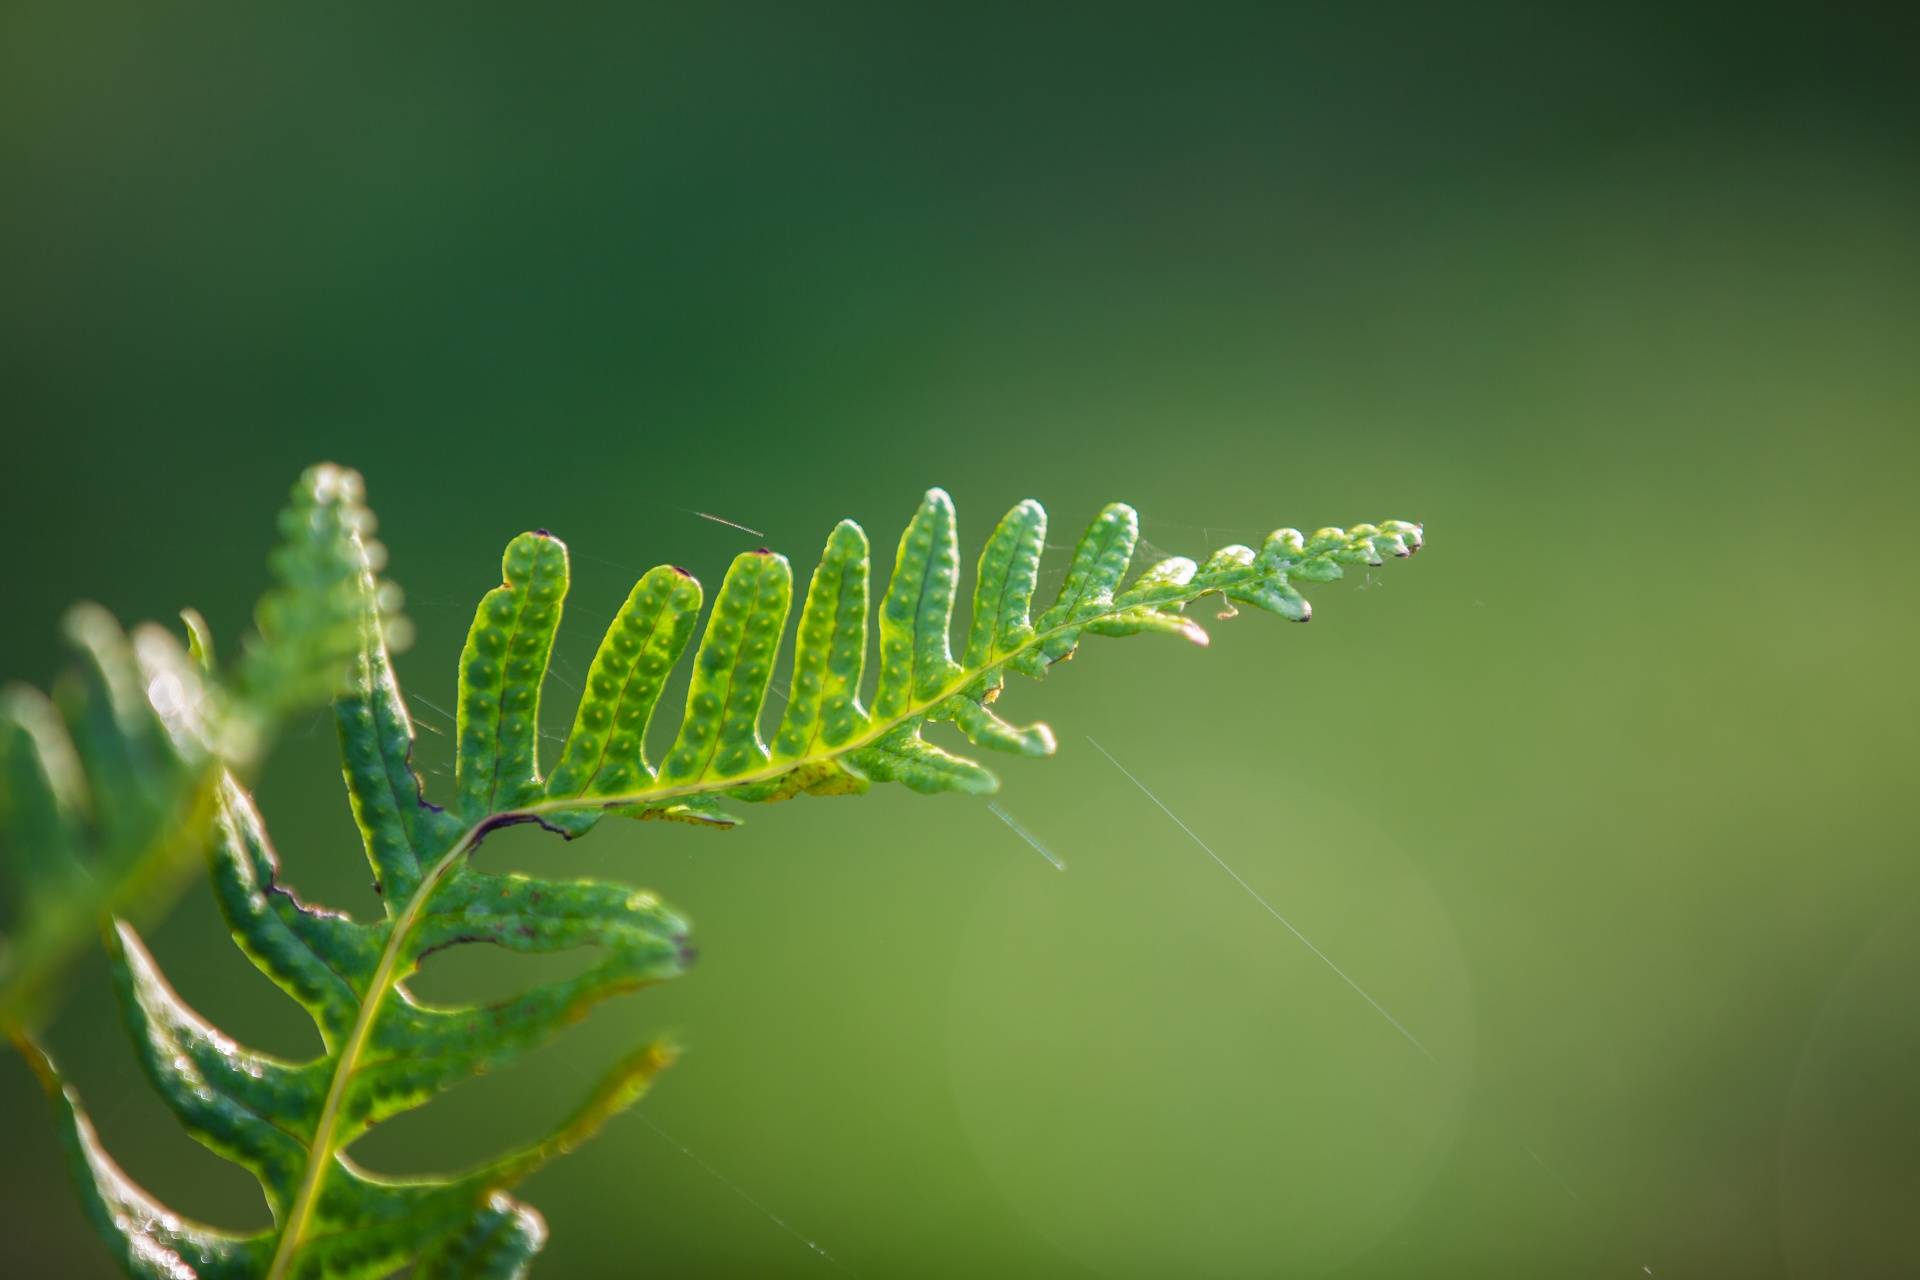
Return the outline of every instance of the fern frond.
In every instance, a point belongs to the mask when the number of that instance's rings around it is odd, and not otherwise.
[[[1405,522],[1271,534],[1258,551],[1239,545],[1218,549],[1202,566],[1180,556],[1157,562],[1123,587],[1139,537],[1135,510],[1118,502],[1103,509],[1078,540],[1063,587],[1036,619],[1032,610],[1048,519],[1038,502],[1022,501],[999,522],[979,557],[963,661],[952,657],[952,615],[959,588],[959,543],[953,505],[943,490],[930,490],[901,538],[890,582],[878,609],[879,673],[871,712],[859,697],[867,658],[867,587],[871,570],[866,535],[850,520],[835,528],[812,579],[795,643],[792,690],[769,751],[758,737],[773,659],[790,594],[787,561],[765,550],[741,556],[730,571],[701,644],[682,732],[657,774],[645,757],[641,731],[624,739],[621,771],[596,788],[582,788],[568,763],[598,751],[601,686],[593,679],[553,780],[520,811],[575,834],[592,824],[596,810],[715,820],[714,795],[752,802],[863,791],[873,781],[900,781],[916,790],[991,794],[999,783],[985,767],[926,742],[921,732],[928,722],[953,721],[975,746],[1027,756],[1050,756],[1056,743],[1047,725],[1011,725],[991,709],[1010,671],[1037,678],[1075,652],[1084,635],[1174,634],[1204,646],[1208,634],[1184,609],[1208,594],[1306,622],[1312,611],[1295,584],[1335,581],[1347,565],[1380,566],[1388,556],[1408,557],[1422,546],[1421,526]],[[684,645],[698,602],[697,585],[682,577],[685,593],[674,616],[678,647]],[[646,715],[679,648],[663,644],[645,686]],[[630,624],[623,612],[602,647],[602,660]],[[646,582],[679,570],[651,570]]]
[[[332,697],[370,607],[387,612],[389,629],[400,625],[395,590],[371,576],[381,553],[356,473],[322,465],[305,473],[280,521],[284,541],[271,560],[275,584],[260,603],[243,656],[229,681],[215,673],[210,634],[197,613],[185,612],[190,651],[157,624],[142,624],[129,635],[98,605],[75,606],[64,627],[79,661],[56,682],[52,698],[19,684],[0,693],[0,833],[17,894],[13,936],[0,943],[0,1031],[29,1030],[44,1017],[50,993],[66,964],[93,939],[102,916],[139,910],[150,917],[170,901],[199,854],[220,769],[254,765],[274,727],[286,716]]]
[[[287,1062],[240,1046],[201,1018],[175,993],[131,926],[119,921],[108,935],[109,964],[137,1056],[152,1085],[193,1138],[255,1174],[276,1224],[262,1234],[236,1235],[169,1215],[118,1170],[93,1139],[78,1098],[36,1050],[84,1201],[108,1207],[92,1221],[133,1275],[380,1277],[411,1261],[424,1276],[516,1275],[545,1239],[540,1216],[505,1193],[522,1178],[592,1135],[608,1117],[630,1105],[675,1054],[670,1044],[651,1045],[616,1065],[577,1113],[544,1138],[457,1177],[389,1179],[360,1167],[345,1152],[367,1129],[476,1075],[503,1067],[547,1041],[606,999],[678,974],[689,961],[686,923],[649,895],[613,885],[483,873],[463,863],[478,835],[458,818],[425,802],[409,762],[412,734],[376,621],[368,621],[355,686],[335,703],[350,798],[387,906],[385,918],[367,924],[302,902],[277,881],[278,863],[252,801],[229,774],[217,786],[210,862],[214,895],[236,942],[255,965],[306,1009],[320,1032],[324,1053],[309,1062]],[[442,948],[479,941],[528,954],[594,946],[602,959],[580,975],[531,987],[494,1006],[445,1008],[417,1001],[403,985],[425,956]],[[142,1258],[161,1258],[165,1268],[142,1272]]]
[[[493,829],[533,821],[577,837],[607,813],[726,826],[720,797],[752,802],[865,791],[873,782],[898,781],[919,792],[992,793],[993,773],[924,739],[926,723],[951,720],[975,745],[1035,757],[1055,750],[1046,725],[1013,726],[990,710],[1009,670],[1040,677],[1088,635],[1167,631],[1205,642],[1184,607],[1210,593],[1304,620],[1308,610],[1292,584],[1338,578],[1343,564],[1375,564],[1420,546],[1418,525],[1275,533],[1259,550],[1227,547],[1206,561],[1165,560],[1123,587],[1138,536],[1134,511],[1110,505],[1080,539],[1058,597],[1032,617],[1047,518],[1037,503],[1022,502],[1000,522],[979,559],[965,653],[952,655],[952,614],[960,586],[959,541],[952,502],[934,489],[906,528],[878,614],[879,664],[870,711],[862,700],[869,645],[870,546],[852,521],[833,529],[800,611],[787,705],[772,728],[766,704],[794,590],[788,560],[765,548],[738,556],[723,579],[699,642],[676,734],[656,763],[645,743],[666,680],[692,640],[702,589],[685,571],[663,565],[642,576],[603,638],[554,771],[541,773],[539,703],[569,581],[566,547],[543,529],[514,538],[503,557],[503,583],[481,600],[460,661],[455,793],[448,809],[430,803],[412,766],[413,730],[391,666],[380,612],[364,609],[336,714],[349,798],[385,907],[379,921],[361,922],[305,904],[277,882],[278,865],[248,794],[225,772],[213,788],[212,889],[237,944],[315,1020],[324,1050],[309,1062],[286,1062],[239,1046],[183,1004],[127,923],[109,933],[109,958],[127,1025],[148,1078],[192,1136],[259,1179],[274,1219],[267,1231],[243,1236],[184,1222],[127,1180],[96,1143],[77,1098],[39,1051],[26,1047],[46,1083],[89,1217],[130,1275],[371,1280],[412,1262],[415,1277],[518,1276],[545,1237],[539,1215],[507,1194],[520,1179],[633,1103],[675,1055],[670,1045],[647,1046],[616,1065],[572,1117],[542,1139],[460,1176],[394,1180],[359,1167],[348,1150],[371,1126],[520,1057],[607,999],[680,974],[691,960],[685,921],[650,895],[615,885],[479,872],[468,856]],[[405,983],[431,951],[471,942],[533,954],[591,945],[600,957],[587,971],[482,1007],[440,1007],[415,999]],[[374,591],[371,564],[360,567],[360,590]]]

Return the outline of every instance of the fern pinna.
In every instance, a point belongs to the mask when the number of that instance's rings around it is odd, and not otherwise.
[[[678,732],[656,765],[647,752],[648,725],[703,606],[700,585],[682,569],[661,566],[641,577],[601,643],[559,761],[543,776],[538,754],[541,690],[569,579],[566,547],[543,530],[517,536],[504,553],[504,582],[481,601],[460,664],[455,793],[446,809],[428,802],[410,762],[413,734],[374,611],[336,713],[350,797],[386,905],[385,919],[366,924],[304,904],[276,883],[276,860],[248,795],[229,778],[219,787],[211,863],[215,895],[241,949],[315,1018],[326,1050],[311,1062],[284,1062],[238,1046],[179,1001],[130,926],[115,924],[107,944],[126,1019],[150,1079],[193,1136],[261,1180],[274,1225],[245,1237],[182,1221],[130,1182],[101,1150],[75,1096],[33,1045],[92,1223],[130,1275],[157,1279],[378,1277],[412,1261],[416,1280],[521,1275],[545,1236],[540,1216],[506,1194],[518,1180],[636,1100],[675,1051],[655,1043],[620,1061],[571,1118],[545,1139],[457,1177],[393,1180],[360,1168],[347,1151],[374,1124],[540,1045],[602,1000],[679,974],[689,962],[686,921],[648,894],[609,884],[481,873],[467,857],[492,829],[532,821],[577,837],[607,813],[726,826],[719,803],[864,792],[875,781],[899,781],[920,792],[992,793],[998,782],[984,767],[925,741],[925,724],[950,719],[975,745],[1037,757],[1055,749],[1046,725],[1013,726],[990,709],[1009,670],[1037,677],[1074,651],[1081,636],[1165,632],[1206,642],[1184,606],[1209,593],[1305,621],[1310,609],[1295,587],[1418,549],[1420,527],[1404,523],[1272,534],[1259,549],[1227,547],[1206,560],[1164,559],[1123,587],[1138,535],[1134,510],[1109,505],[1080,538],[1058,596],[1038,617],[1031,615],[1047,520],[1038,503],[1022,502],[998,524],[979,559],[965,649],[956,661],[949,636],[961,564],[952,503],[935,488],[905,530],[879,613],[879,667],[870,708],[861,700],[869,649],[869,546],[854,522],[834,528],[800,611],[788,701],[769,742],[762,735],[768,693],[790,606],[793,578],[786,558],[764,549],[738,556],[723,580],[698,647]],[[532,954],[591,944],[602,952],[595,967],[487,1007],[443,1008],[418,1002],[403,985],[429,951],[475,941]]]

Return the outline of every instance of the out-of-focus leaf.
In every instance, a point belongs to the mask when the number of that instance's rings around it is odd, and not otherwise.
[[[0,942],[0,1030],[29,1030],[45,1017],[64,968],[95,936],[108,915],[158,916],[197,863],[221,769],[249,769],[285,716],[325,702],[340,686],[370,610],[384,615],[388,630],[400,627],[397,592],[373,576],[382,556],[357,473],[321,465],[304,474],[280,520],[284,541],[270,560],[275,583],[258,605],[257,626],[230,681],[215,674],[210,633],[197,613],[184,613],[191,651],[154,623],[125,632],[105,609],[85,603],[69,612],[64,630],[78,660],[55,684],[52,698],[21,684],[0,691],[0,842],[14,897],[12,933]]]

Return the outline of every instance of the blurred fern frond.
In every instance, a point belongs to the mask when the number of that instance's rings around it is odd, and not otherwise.
[[[241,660],[225,679],[215,669],[209,630],[198,614],[186,610],[187,647],[156,623],[141,624],[127,634],[104,608],[82,603],[69,612],[63,629],[78,659],[56,682],[50,696],[23,684],[0,690],[0,839],[13,896],[11,936],[0,938],[0,1032],[27,1033],[45,1018],[63,969],[96,938],[106,915],[159,915],[198,863],[220,772],[253,766],[279,722],[332,696],[357,645],[364,613],[384,609],[398,626],[396,591],[388,584],[368,585],[381,553],[357,473],[321,465],[304,473],[279,521],[283,541],[270,560],[274,584],[261,600]]]
[[[1032,611],[1046,522],[1038,503],[1022,502],[996,528],[979,560],[963,655],[954,657],[950,625],[960,577],[953,504],[930,490],[903,537],[878,615],[879,661],[870,710],[866,702],[870,560],[866,535],[849,520],[832,532],[801,609],[787,706],[769,727],[766,702],[790,610],[793,578],[786,558],[765,549],[738,556],[723,580],[700,640],[676,737],[655,763],[644,741],[666,681],[690,642],[703,602],[698,582],[668,565],[642,576],[599,645],[568,737],[550,774],[539,761],[540,698],[569,580],[566,546],[544,530],[520,535],[505,549],[502,584],[481,600],[460,661],[454,793],[445,809],[428,801],[412,764],[413,734],[378,610],[363,610],[344,688],[333,702],[350,800],[384,904],[384,918],[365,923],[303,903],[277,881],[278,864],[249,796],[224,772],[211,790],[213,891],[238,946],[315,1019],[324,1051],[310,1062],[287,1062],[237,1045],[175,995],[131,925],[116,922],[107,945],[124,1017],[149,1080],[194,1138],[256,1174],[273,1215],[269,1229],[244,1235],[185,1221],[133,1184],[100,1147],[76,1093],[35,1045],[21,1046],[42,1076],[89,1220],[125,1270],[135,1277],[374,1280],[410,1263],[415,1280],[521,1276],[545,1240],[540,1215],[508,1194],[517,1182],[634,1102],[676,1054],[671,1044],[650,1044],[617,1063],[571,1116],[545,1137],[460,1175],[397,1180],[360,1167],[348,1150],[372,1126],[542,1045],[604,1000],[680,974],[691,960],[685,921],[650,894],[611,884],[479,872],[468,857],[491,830],[531,821],[577,837],[608,813],[728,826],[719,798],[753,802],[857,792],[893,779],[921,792],[990,793],[998,783],[983,766],[926,742],[924,725],[948,719],[979,746],[1037,757],[1055,749],[1046,725],[1009,725],[990,709],[1009,670],[1040,677],[1086,636],[1165,632],[1206,642],[1184,606],[1210,593],[1305,621],[1309,607],[1294,587],[1419,548],[1420,527],[1404,523],[1271,535],[1259,550],[1228,546],[1205,561],[1165,559],[1123,586],[1138,535],[1135,512],[1119,503],[1105,509],[1080,539],[1058,597],[1035,618]],[[484,1006],[435,1007],[405,986],[429,952],[470,942],[539,954],[588,944],[602,953],[591,969]]]

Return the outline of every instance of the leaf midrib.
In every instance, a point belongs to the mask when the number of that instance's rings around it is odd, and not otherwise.
[[[335,1154],[333,1137],[344,1098],[373,1025],[389,991],[397,984],[393,975],[401,955],[438,884],[488,826],[487,819],[471,826],[433,866],[393,924],[354,1026],[337,1060],[301,1180],[264,1280],[283,1280],[301,1243],[305,1222],[310,1216],[326,1171]]]

